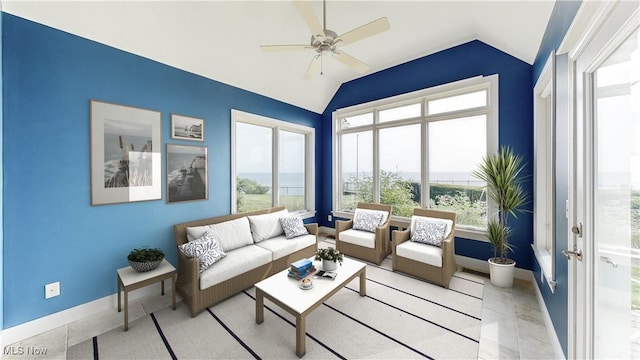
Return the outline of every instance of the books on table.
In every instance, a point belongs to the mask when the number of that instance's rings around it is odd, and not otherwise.
[[[288,276],[299,280],[307,276],[312,273],[316,270],[314,266],[312,261],[308,259],[301,259],[291,264],[288,274]]]

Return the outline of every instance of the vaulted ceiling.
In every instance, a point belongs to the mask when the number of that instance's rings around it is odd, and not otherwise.
[[[1,1],[3,11],[215,80],[321,113],[342,83],[399,64],[476,39],[531,64],[534,60],[554,5],[553,0],[495,1],[375,1],[363,0],[341,1],[328,0],[326,4],[326,27],[339,35],[382,17],[388,17],[390,30],[344,46],[343,51],[371,66],[367,73],[360,74],[329,56],[323,56],[322,72],[309,81],[302,78],[315,54],[313,50],[282,52],[262,52],[259,45],[274,44],[309,44],[311,36],[310,30],[292,1],[38,1]],[[322,24],[323,5],[321,1],[312,0],[311,5]]]

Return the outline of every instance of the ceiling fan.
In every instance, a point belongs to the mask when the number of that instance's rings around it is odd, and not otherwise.
[[[323,1],[323,25],[321,26],[319,21],[315,14],[311,5],[310,0],[294,0],[294,4],[303,18],[312,33],[310,44],[306,45],[264,45],[260,47],[264,51],[293,51],[310,49],[317,53],[313,58],[304,76],[305,81],[311,79],[318,71],[321,66],[322,57],[325,53],[330,54],[337,60],[350,67],[362,74],[370,70],[368,65],[341,50],[340,47],[377,34],[389,30],[390,26],[388,19],[383,17],[338,36],[335,32],[326,28],[326,0]]]

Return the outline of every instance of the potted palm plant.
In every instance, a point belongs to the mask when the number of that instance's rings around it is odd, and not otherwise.
[[[492,284],[499,287],[512,287],[515,264],[513,259],[508,258],[508,253],[513,250],[513,245],[508,242],[513,230],[508,225],[509,216],[516,218],[519,213],[528,212],[524,207],[527,201],[527,196],[522,186],[523,179],[522,174],[524,167],[522,156],[515,154],[509,146],[502,146],[497,154],[489,154],[484,158],[472,175],[486,183],[488,197],[497,205],[497,218],[489,219],[487,226],[487,237],[494,249],[494,256],[488,260],[490,267],[490,275]]]

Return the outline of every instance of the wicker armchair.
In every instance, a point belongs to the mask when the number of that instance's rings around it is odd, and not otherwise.
[[[336,246],[339,251],[346,255],[357,258],[377,264],[380,264],[387,255],[391,253],[390,244],[389,227],[392,210],[391,205],[386,205],[367,203],[357,203],[357,209],[368,210],[373,210],[386,212],[386,218],[383,217],[383,223],[375,228],[375,232],[371,232],[353,229],[354,220],[340,221],[336,221]]]
[[[392,267],[393,271],[398,271],[409,274],[442,286],[448,289],[450,280],[456,270],[454,240],[456,214],[451,212],[415,208],[413,214],[412,225],[416,216],[449,220],[452,221],[450,230],[443,241],[441,247],[421,243],[412,241],[408,241],[411,237],[411,228],[401,231],[397,230],[393,231],[392,238]]]

